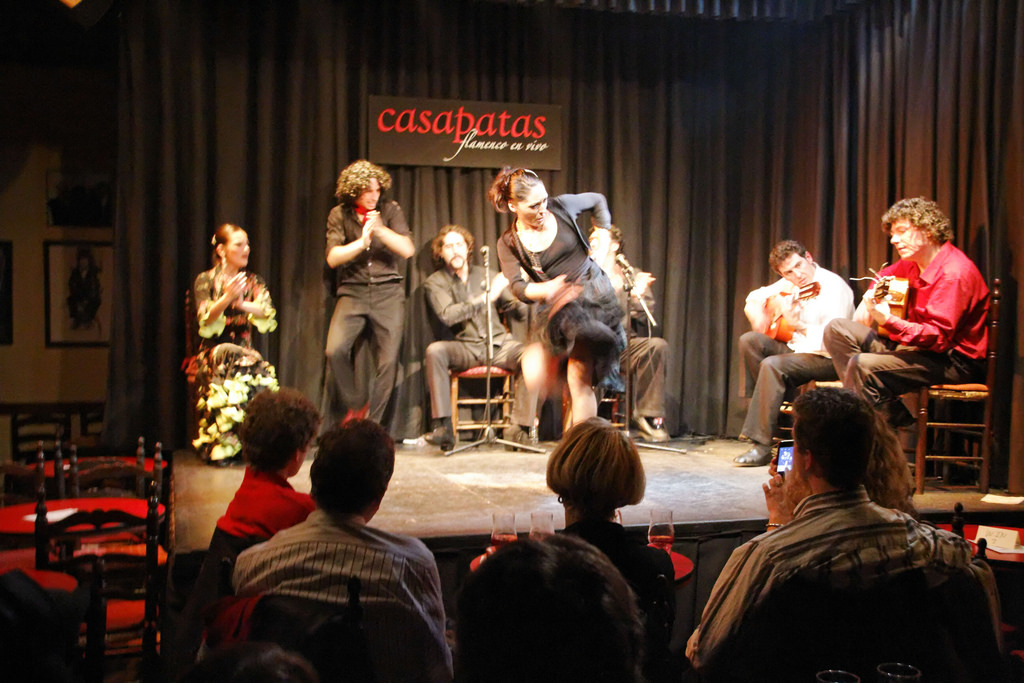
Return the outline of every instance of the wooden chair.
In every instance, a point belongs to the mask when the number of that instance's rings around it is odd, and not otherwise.
[[[141,655],[143,663],[143,680],[147,680],[147,672],[159,671],[159,627],[165,580],[165,564],[160,563],[158,500],[153,494],[148,500],[146,517],[139,517],[117,510],[97,510],[76,512],[59,521],[47,523],[44,505],[42,515],[37,516],[37,554],[40,546],[49,549],[51,539],[59,539],[75,528],[90,527],[100,534],[108,533],[111,526],[145,527],[145,542],[143,546],[124,546],[118,551],[107,549],[102,552],[77,552],[67,557],[47,558],[48,566],[71,574],[82,584],[90,586],[90,598],[85,627],[85,681],[103,681],[105,660],[113,656]],[[78,540],[90,537],[75,533]]]
[[[317,671],[322,681],[351,681],[355,683],[372,683],[375,679],[366,636],[362,623],[363,609],[360,601],[361,581],[353,576],[348,579],[348,602],[344,607],[296,597],[276,595],[263,595],[252,610],[248,641],[274,642],[289,650],[297,651],[308,659]]]
[[[459,372],[450,372],[450,385],[453,429],[457,440],[459,430],[472,429],[481,429],[487,426],[486,415],[483,420],[459,421],[459,407],[485,406],[486,398],[469,397],[461,398],[459,391],[460,380],[486,380],[487,366],[481,365]],[[491,379],[499,378],[503,379],[501,394],[490,399],[491,406],[501,406],[501,420],[491,421],[490,426],[499,429],[511,426],[511,407],[514,400],[513,389],[513,381],[514,373],[504,369],[491,366]],[[485,391],[490,391],[492,387],[485,387]]]
[[[0,507],[23,503],[29,503],[36,500],[40,488],[45,486],[45,473],[42,446],[40,442],[35,463],[31,465],[24,465],[16,463],[8,463],[0,464]]]
[[[144,445],[144,439],[140,436],[134,464],[118,458],[98,458],[78,459],[76,448],[73,444],[70,460],[69,489],[72,498],[89,497],[146,497],[150,487],[150,481],[154,483],[157,497],[162,499],[163,491],[164,465],[162,454],[162,444],[157,441],[154,451],[152,471],[147,469]]]
[[[54,449],[57,443],[69,436],[71,432],[71,414],[63,410],[57,410],[41,404],[37,406],[29,405],[22,406],[11,414],[11,459],[16,462],[31,462],[37,451],[37,446],[41,441],[46,451]]]
[[[985,384],[941,384],[922,387],[918,393],[917,440],[915,456],[915,482],[917,494],[924,493],[927,462],[942,462],[945,475],[950,464],[968,465],[978,470],[978,488],[983,494],[989,490],[990,461],[993,438],[993,397],[996,375],[1000,289],[1000,280],[995,278],[989,300],[987,371]],[[958,420],[940,419],[942,404],[948,409],[954,408],[950,403],[982,405],[982,418],[973,420],[967,419]],[[954,452],[951,443],[953,435],[961,436],[961,452]]]

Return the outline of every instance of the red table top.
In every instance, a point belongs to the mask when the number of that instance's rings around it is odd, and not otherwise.
[[[991,548],[987,547],[985,553],[988,560],[999,562],[1016,563],[1020,563],[1024,564],[1024,554],[999,553]],[[976,549],[976,544],[974,540],[977,535],[978,525],[974,524],[964,524],[964,538],[970,542],[972,546]],[[999,525],[987,525],[996,528],[1008,529],[1017,532],[1019,539],[1023,530],[1019,528]],[[951,532],[952,529],[951,524],[939,524],[937,527]]]
[[[78,586],[78,581],[72,576],[68,574],[56,571],[21,568],[22,572],[42,587],[51,590],[61,590],[69,592],[73,592]]]
[[[47,501],[46,504],[48,513],[69,509],[80,510],[120,510],[139,517],[145,517],[147,513],[147,501],[139,498],[69,498]],[[33,535],[35,530],[35,503],[26,503],[0,508],[0,535]],[[160,515],[164,515],[164,507],[161,503],[157,508]]]
[[[694,568],[693,562],[685,556],[671,550],[670,555],[672,561],[675,574],[675,582],[680,583],[689,578]],[[470,564],[470,569],[475,571],[488,555],[494,552],[494,547],[489,547],[486,552],[474,558]]]

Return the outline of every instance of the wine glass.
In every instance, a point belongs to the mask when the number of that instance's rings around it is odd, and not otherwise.
[[[909,682],[917,682],[921,681],[921,671],[914,666],[903,663],[892,662],[879,664],[876,668],[878,683]]]
[[[834,669],[830,669],[825,671],[817,672],[815,680],[819,683],[860,683],[860,677],[855,674],[846,671]]]
[[[546,511],[535,511],[531,513],[531,524],[529,534],[529,539],[541,541],[553,535],[554,535],[553,518],[552,512]]]
[[[668,509],[652,509],[650,513],[650,521],[648,537],[649,543],[670,553],[674,542],[674,530],[672,510]]]
[[[517,540],[517,535],[515,523],[515,514],[511,512],[494,512],[492,516],[491,546],[496,550],[509,543]]]

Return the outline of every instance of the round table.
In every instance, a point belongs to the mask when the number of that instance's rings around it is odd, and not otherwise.
[[[144,519],[148,510],[148,501],[140,498],[65,498],[46,502],[48,520],[56,521],[62,513],[66,516],[69,510],[118,510]],[[36,503],[24,503],[0,508],[0,536],[17,541],[32,540],[35,530]],[[164,507],[161,503],[158,507],[158,513],[163,517]],[[93,527],[83,526],[81,531],[94,531]],[[68,533],[75,533],[75,529],[70,529]]]

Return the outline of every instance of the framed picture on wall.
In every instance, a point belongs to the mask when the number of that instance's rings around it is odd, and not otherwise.
[[[13,343],[13,325],[12,268],[12,241],[0,241],[0,345],[9,345]]]
[[[110,175],[100,173],[74,172],[59,170],[49,170],[47,174],[47,208],[48,226],[110,227],[113,225],[113,187]]]
[[[110,242],[79,241],[44,241],[44,278],[46,329],[46,346],[109,346],[111,311],[111,298],[113,278],[113,249]]]

